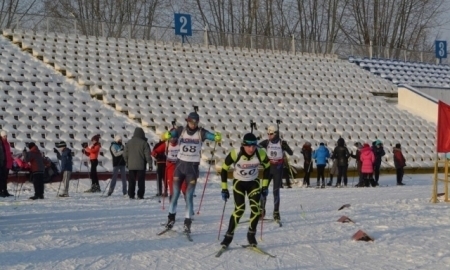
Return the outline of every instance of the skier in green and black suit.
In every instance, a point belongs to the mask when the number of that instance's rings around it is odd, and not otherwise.
[[[247,133],[244,137],[240,149],[233,149],[226,157],[221,171],[222,187],[222,197],[226,202],[229,197],[227,181],[227,173],[231,165],[234,164],[233,181],[233,192],[235,208],[230,218],[229,226],[224,239],[220,245],[227,247],[231,242],[233,238],[235,229],[245,210],[245,196],[248,195],[251,212],[250,217],[250,224],[247,235],[249,245],[256,246],[257,242],[255,238],[256,230],[258,224],[260,212],[260,203],[261,195],[265,198],[268,193],[268,179],[270,171],[270,165],[269,160],[264,149],[257,149],[257,139],[255,135],[251,133]],[[261,164],[264,168],[262,186],[258,177],[258,169]]]

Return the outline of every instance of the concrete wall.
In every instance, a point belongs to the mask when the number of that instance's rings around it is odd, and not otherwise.
[[[437,123],[438,107],[438,100],[430,96],[419,91],[412,87],[405,85],[399,85],[398,92],[398,104],[400,109],[404,109],[413,114],[421,117],[425,119],[434,123]]]

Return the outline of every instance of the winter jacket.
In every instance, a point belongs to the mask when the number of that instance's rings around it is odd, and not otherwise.
[[[12,169],[13,161],[13,159],[10,146],[8,141],[6,140],[8,139],[1,139],[3,148],[3,152],[5,156],[5,160],[3,161],[6,163],[0,163],[1,164],[5,164],[7,170],[8,169]]]
[[[98,159],[98,156],[100,152],[101,146],[101,144],[97,142],[92,145],[84,149],[87,156],[89,156],[89,159],[92,160]]]
[[[406,165],[406,161],[404,157],[400,148],[394,148],[393,151],[394,164],[396,169],[405,167]]]
[[[152,157],[155,158],[157,163],[165,163],[166,161],[166,154],[165,152],[166,146],[165,142],[161,141],[154,146],[152,151],[151,154]],[[163,151],[160,150],[161,146],[163,150]]]
[[[362,150],[358,149],[356,150],[356,154],[351,154],[349,155],[353,158],[355,158],[357,167],[357,171],[360,172],[361,170],[362,162],[360,156],[361,158],[361,151]]]
[[[44,165],[44,161],[42,155],[37,146],[33,146],[27,153],[27,151],[23,151],[23,160],[30,163],[30,169],[32,173],[39,173],[37,172],[43,173],[45,169]]]
[[[113,167],[121,166],[125,166],[125,161],[123,157],[124,147],[122,143],[116,142],[114,140],[111,144],[110,148],[110,152],[112,156],[112,159]]]
[[[4,149],[3,143],[0,143],[0,167],[4,167],[6,164],[6,157]]]
[[[361,149],[360,160],[362,164],[361,165],[361,172],[364,173],[370,174],[373,173],[373,165],[375,161],[375,157],[369,145]]]
[[[328,149],[323,145],[321,145],[314,151],[313,155],[313,159],[315,159],[317,165],[326,165],[328,161],[328,158],[330,158],[330,154]]]
[[[376,146],[372,146],[372,150],[375,156],[375,161],[374,165],[377,167],[380,167],[382,162],[382,158],[385,154],[385,152],[383,146],[378,147]]]
[[[123,154],[124,159],[127,166],[129,170],[146,170],[146,165],[149,164],[150,171],[152,168],[152,159],[150,155],[150,149],[149,145],[146,140],[144,132],[142,128],[137,127],[134,132],[133,137],[126,143]]]
[[[333,154],[332,158],[337,160],[337,166],[348,166],[348,160],[350,156],[350,154],[346,146],[345,147],[345,142],[343,138],[339,138],[337,142],[337,147],[333,150]]]
[[[66,147],[60,152],[62,153],[59,153],[59,150],[56,154],[58,159],[61,160],[61,165],[60,163],[61,169],[61,171],[67,171],[72,172],[72,150]]]
[[[301,154],[303,155],[304,161],[305,164],[308,165],[310,164],[312,157],[312,149],[310,145],[304,144],[301,150]]]

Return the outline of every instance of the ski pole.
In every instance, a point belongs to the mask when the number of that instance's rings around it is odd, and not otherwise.
[[[262,242],[263,238],[263,228],[264,218],[263,211],[261,211],[261,227],[260,232],[261,230],[260,235],[260,239]]]
[[[200,214],[200,211],[204,195],[208,180],[210,172],[211,166],[211,162],[210,162],[206,177],[206,178],[203,190],[200,202],[198,212],[197,210],[197,214]],[[215,142],[214,145],[214,147],[211,153],[212,153],[210,161],[211,160],[212,160],[214,156],[215,151],[217,144],[217,142]]]
[[[22,182],[20,186],[19,191],[17,197],[18,200],[20,196],[20,195],[24,182]]]
[[[222,213],[220,222],[218,236],[218,240],[220,240],[220,236],[222,225],[223,220],[224,216],[225,209],[227,201],[225,201],[224,204]]]
[[[357,161],[355,158],[355,172],[358,173],[359,176],[359,171],[357,169]],[[354,182],[355,174],[353,174],[352,181],[352,187],[354,187]]]
[[[111,180],[112,182],[112,177],[108,182],[103,192],[102,193],[101,197],[103,197],[110,184]]]

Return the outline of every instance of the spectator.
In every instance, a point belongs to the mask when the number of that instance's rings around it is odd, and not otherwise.
[[[91,166],[90,171],[91,184],[91,188],[85,191],[86,193],[90,193],[101,192],[100,186],[99,183],[97,171],[98,161],[98,156],[100,152],[101,146],[100,142],[99,144],[100,137],[99,133],[91,138],[91,145],[87,146],[83,149],[85,154],[89,157]]]
[[[60,142],[55,145],[57,148],[54,148],[54,151],[57,156],[58,160],[62,161],[61,162],[60,167],[61,167],[61,171],[63,175],[62,181],[64,186],[64,190],[63,191],[59,196],[60,197],[69,197],[69,186],[72,170],[72,153],[71,149],[69,149],[64,141]],[[57,149],[58,148],[60,148],[60,151]]]
[[[359,178],[358,183],[356,186],[363,186],[363,177],[361,169],[362,163],[361,158],[360,160],[362,146],[360,142],[357,142],[354,144],[357,149],[355,154],[354,155],[352,151],[351,153],[351,157],[355,159],[356,163],[356,169],[358,173]]]
[[[142,128],[136,127],[133,136],[127,143],[124,149],[123,156],[125,163],[128,168],[129,172],[129,178],[128,195],[130,199],[135,199],[136,180],[138,183],[137,199],[143,199],[145,192],[145,177],[146,165],[149,164],[149,170],[152,171],[152,159],[150,155],[150,148]]]
[[[378,183],[380,174],[380,170],[382,161],[382,157],[386,154],[385,153],[382,142],[379,140],[377,140],[373,143],[372,150],[374,152],[375,158],[374,169],[375,185],[379,185]]]
[[[2,130],[0,133],[0,140],[1,138],[0,147],[0,197],[4,197],[13,196],[8,192],[7,187],[7,182],[9,174],[9,170],[13,169],[12,168],[13,163],[13,159],[9,143],[7,139],[7,132]]]
[[[156,159],[157,169],[157,192],[156,196],[163,196],[161,195],[167,196],[167,181],[164,181],[165,177],[166,163],[166,155],[165,151],[156,153],[155,151],[160,145],[164,145],[165,147],[165,142],[161,140],[153,147],[152,154],[151,152],[152,157]],[[164,195],[163,192],[163,184],[164,186]]]
[[[370,184],[375,187],[375,183],[373,179],[373,166],[375,161],[375,157],[369,145],[370,144],[365,143],[360,152],[361,170],[361,172],[363,176],[363,181],[357,184],[358,187],[368,187]]]
[[[113,142],[111,143],[110,150],[112,157],[113,169],[113,173],[109,189],[107,196],[111,196],[114,191],[116,184],[118,174],[120,170],[120,172],[122,183],[122,192],[124,196],[127,195],[127,183],[126,174],[125,161],[123,156],[124,148],[122,143],[122,139],[120,135],[116,135]]]
[[[303,185],[306,187],[310,186],[310,175],[313,169],[312,158],[312,152],[311,143],[309,142],[305,142],[302,148],[301,153],[303,155],[304,161],[304,166],[303,166],[305,174],[304,173]]]
[[[401,146],[400,142],[395,145],[395,147],[393,150],[393,154],[394,164],[396,169],[396,173],[397,185],[403,186],[405,184],[402,182],[404,173],[404,168],[406,165],[406,161],[402,153]]]
[[[323,142],[321,142],[318,148],[314,151],[313,158],[316,162],[317,170],[317,183],[316,187],[319,188],[319,187],[324,188],[325,186],[325,168],[328,162],[329,157],[330,159],[330,154],[328,148],[326,147],[325,146]],[[322,179],[322,184],[320,184],[320,179]]]
[[[44,179],[43,181],[44,173],[44,164],[42,155],[37,146],[33,141],[27,144],[29,150],[28,153],[24,147],[23,154],[23,161],[30,163],[30,167],[31,175],[34,188],[35,195],[28,199],[34,200],[39,199],[44,199]]]
[[[345,142],[343,138],[339,138],[337,142],[337,145],[334,150],[333,153],[332,159],[337,159],[338,175],[337,180],[336,187],[342,186],[341,182],[343,177],[344,182],[343,185],[347,187],[348,177],[347,179],[348,160],[350,156],[350,154],[346,146],[345,147]]]

